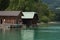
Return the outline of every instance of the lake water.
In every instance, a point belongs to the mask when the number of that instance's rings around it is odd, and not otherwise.
[[[31,29],[32,30],[28,29],[24,30],[16,29],[5,31],[6,32],[0,31],[0,40],[60,40],[60,24],[52,24],[50,25],[46,25],[42,27],[42,26],[37,27],[39,28]]]

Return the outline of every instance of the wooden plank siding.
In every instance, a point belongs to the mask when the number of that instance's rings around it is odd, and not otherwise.
[[[4,16],[6,17],[0,17],[0,20],[2,20],[2,22],[7,23],[14,24],[19,23],[21,20],[22,22],[21,17],[8,17]],[[4,21],[5,19],[5,22]]]
[[[6,23],[15,24],[16,22],[16,17],[11,17],[7,16],[9,17],[5,16],[1,17],[0,15],[0,20],[2,20],[2,23]],[[4,20],[5,20],[5,21],[4,22]]]

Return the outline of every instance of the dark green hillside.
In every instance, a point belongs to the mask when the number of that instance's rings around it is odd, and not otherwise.
[[[59,17],[60,19],[60,9],[56,9],[56,8],[60,8],[60,0],[42,0],[44,4],[45,3],[48,4],[49,9],[53,10],[56,14],[56,21],[60,21]]]

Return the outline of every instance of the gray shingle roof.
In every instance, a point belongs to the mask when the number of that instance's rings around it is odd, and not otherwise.
[[[37,12],[22,12],[24,16],[22,16],[22,19],[33,19],[33,18],[36,13]]]
[[[19,15],[21,11],[0,11],[0,16],[18,16]]]

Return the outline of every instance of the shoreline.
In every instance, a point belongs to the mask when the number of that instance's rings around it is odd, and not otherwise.
[[[60,24],[60,22],[58,22],[54,21],[56,22],[50,22],[46,23],[42,22],[41,23],[37,23],[37,25],[46,24]]]

